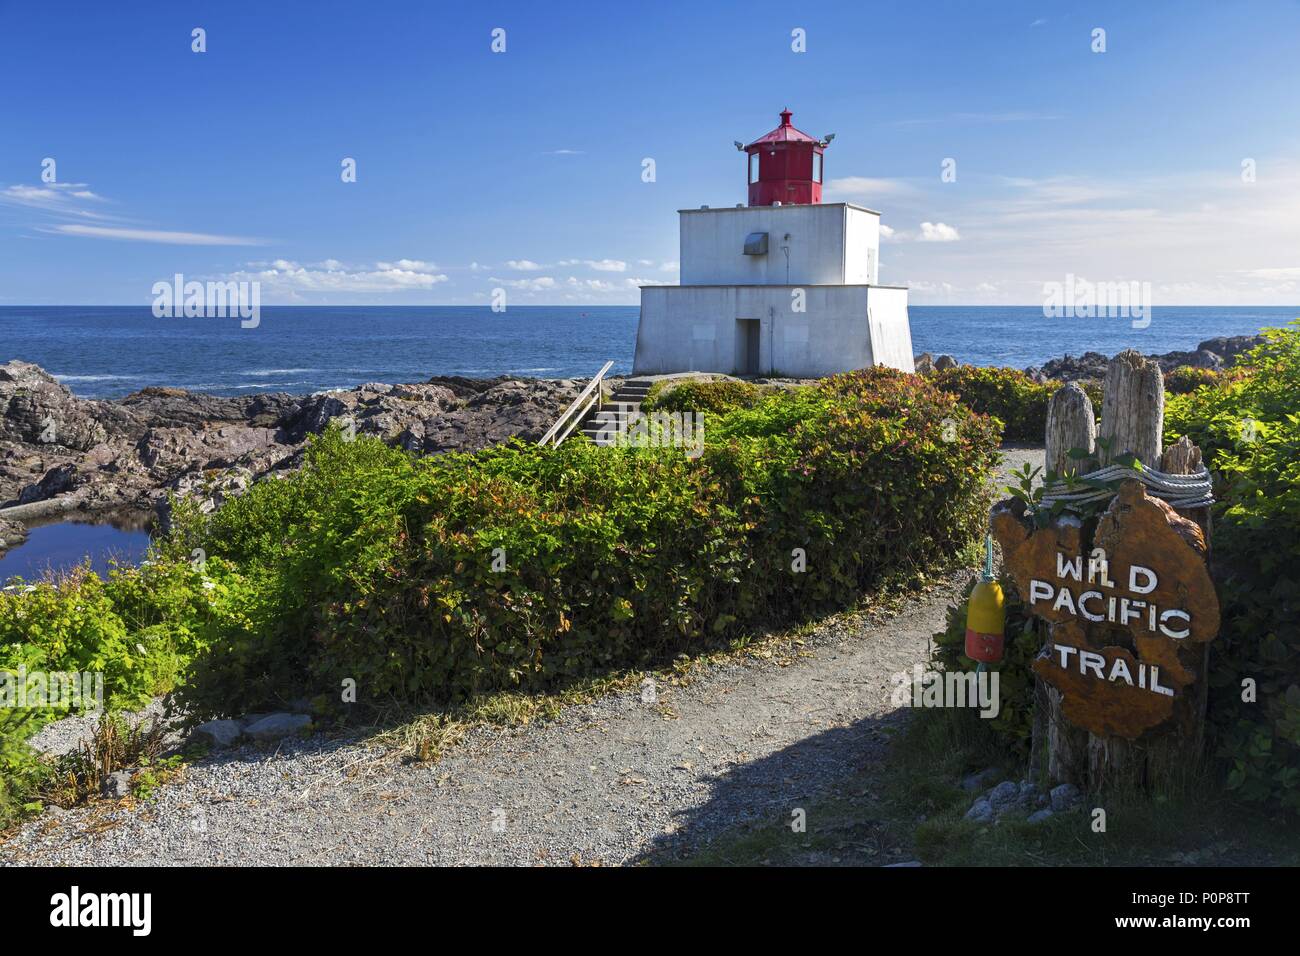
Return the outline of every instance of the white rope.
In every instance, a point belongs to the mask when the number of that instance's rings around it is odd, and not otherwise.
[[[1146,467],[1140,471],[1125,465],[1113,464],[1079,477],[1075,481],[1093,481],[1108,482],[1131,477],[1142,482],[1152,496],[1160,498],[1176,509],[1190,509],[1209,506],[1214,503],[1209,470],[1202,466],[1198,472],[1191,474],[1170,474]],[[1042,498],[1042,506],[1049,507],[1059,501],[1070,507],[1111,498],[1116,493],[1111,490],[1085,488],[1077,491],[1069,491],[1067,481],[1060,480],[1046,484]]]

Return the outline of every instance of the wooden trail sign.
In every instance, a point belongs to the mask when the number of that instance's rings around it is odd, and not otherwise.
[[[1174,699],[1199,677],[1200,647],[1219,632],[1219,606],[1204,558],[1206,549],[1202,530],[1159,499],[1148,496],[1140,481],[1128,480],[1097,524],[1091,542],[1084,542],[1082,521],[1065,515],[1047,527],[1031,531],[1020,516],[1005,507],[993,512],[992,527],[1027,611],[1050,625],[1051,642],[1033,665],[1037,675],[1065,696],[1064,714],[1071,723],[1098,735],[1135,739],[1174,716]]]
[[[1208,565],[1210,528],[1207,507],[1180,512],[1149,492],[1140,479],[1125,479],[1099,515],[1059,514],[1040,527],[1021,501],[1002,501],[991,513],[991,529],[1027,611],[1038,620],[1044,646],[1032,667],[1038,680],[1033,747],[1035,757],[1045,756],[1048,778],[1094,788],[1112,782],[1151,783],[1174,767],[1193,765],[1201,752],[1209,642],[1218,635],[1220,610]],[[1102,441],[1096,440],[1092,403],[1077,385],[1067,385],[1054,396],[1049,409],[1045,463],[1058,474],[1072,470],[1084,473],[1134,456],[1168,474],[1192,474],[1200,470],[1200,452],[1185,439],[1162,452],[1163,378],[1157,364],[1132,351],[1114,358],[1107,372]]]

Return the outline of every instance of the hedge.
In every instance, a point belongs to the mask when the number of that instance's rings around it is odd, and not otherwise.
[[[1024,372],[1017,369],[960,365],[932,373],[929,378],[938,388],[954,394],[975,411],[997,417],[1004,424],[1004,440],[1042,442],[1044,438],[1048,404],[1060,383],[1043,384],[1037,382]]]
[[[764,395],[772,391],[749,382],[734,380],[708,380],[688,379],[684,380],[662,380],[653,385],[641,407],[644,411],[689,412],[703,412],[710,415],[721,415],[737,409],[753,407]]]
[[[280,482],[263,482],[210,517],[182,513],[173,545],[182,552],[199,545],[224,573],[246,585],[245,626],[216,630],[180,696],[199,715],[233,714],[302,691],[336,700],[341,681],[351,677],[368,702],[444,703],[500,688],[541,689],[586,675],[665,662],[755,627],[801,619],[854,602],[863,590],[945,563],[981,532],[987,503],[986,480],[997,446],[996,424],[961,407],[953,397],[900,372],[871,370],[764,397],[753,406],[706,421],[706,452],[694,462],[673,448],[609,449],[572,441],[552,451],[514,444],[475,454],[418,459],[365,438],[349,443],[333,432],[311,446],[304,470]]]

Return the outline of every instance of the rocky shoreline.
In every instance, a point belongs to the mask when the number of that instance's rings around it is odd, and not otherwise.
[[[1217,337],[1201,342],[1195,350],[1152,354],[1147,357],[1157,361],[1165,375],[1179,367],[1189,367],[1216,370],[1231,367],[1238,356],[1265,342],[1263,335],[1243,335],[1228,337]],[[1089,351],[1078,357],[1069,354],[1049,361],[1040,366],[1031,366],[1024,369],[1025,373],[1038,382],[1056,381],[1103,380],[1111,357],[1099,352]],[[951,355],[932,356],[929,352],[915,357],[916,370],[921,373],[949,368],[962,364]]]
[[[308,395],[269,393],[230,398],[169,388],[148,388],[119,400],[80,399],[39,366],[16,359],[0,366],[0,553],[23,540],[23,522],[63,511],[96,512],[112,509],[150,510],[163,513],[170,494],[203,496],[203,507],[210,509],[247,488],[252,482],[299,467],[308,437],[323,432],[332,420],[351,421],[356,434],[372,436],[421,454],[481,449],[513,438],[537,441],[586,383],[569,380],[434,378],[415,384],[368,383],[353,389]]]

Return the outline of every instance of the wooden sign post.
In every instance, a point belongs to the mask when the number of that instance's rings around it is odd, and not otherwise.
[[[1027,612],[1037,618],[1045,642],[1033,666],[1037,682],[1033,748],[1051,780],[1096,789],[1106,785],[1146,786],[1197,763],[1202,747],[1208,643],[1219,633],[1219,604],[1208,569],[1209,523],[1207,506],[1181,512],[1150,492],[1142,480],[1129,476],[1091,508],[1074,508],[1038,521],[1023,502],[1003,502],[993,509],[991,527]],[[1093,406],[1078,384],[1065,385],[1052,399],[1047,426],[1046,466],[1050,472],[1084,474],[1135,458],[1170,477],[1200,472],[1200,452],[1185,439],[1162,453],[1163,378],[1158,365],[1134,351],[1118,355],[1108,368],[1100,437],[1094,434]]]

